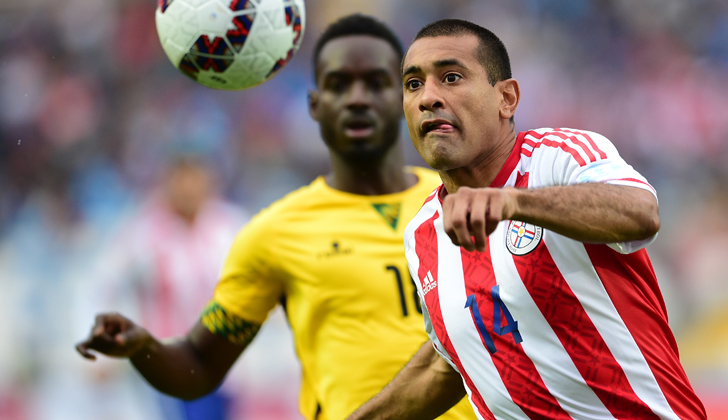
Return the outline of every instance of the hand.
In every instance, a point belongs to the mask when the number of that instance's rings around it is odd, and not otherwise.
[[[500,221],[510,219],[515,212],[517,205],[515,197],[516,190],[512,188],[482,188],[474,189],[467,187],[460,187],[456,193],[447,195],[443,201],[443,215],[444,229],[454,244],[462,247],[468,251],[478,250],[480,253],[486,250],[486,239],[496,228]]]
[[[92,328],[90,335],[86,340],[77,344],[76,347],[77,351],[84,357],[91,360],[96,360],[96,356],[89,350],[92,350],[113,357],[126,358],[131,357],[151,341],[152,337],[147,331],[126,318],[118,314],[113,313],[109,314],[101,314],[96,317],[95,324]]]

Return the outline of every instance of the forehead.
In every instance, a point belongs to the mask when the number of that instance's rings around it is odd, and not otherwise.
[[[402,64],[402,69],[405,70],[413,66],[424,69],[437,63],[453,59],[465,64],[478,64],[477,52],[479,40],[475,35],[467,34],[455,36],[441,36],[420,38],[413,43],[407,51]]]
[[[326,44],[321,51],[315,67],[318,75],[333,71],[342,72],[359,72],[377,69],[383,69],[397,73],[399,64],[397,54],[392,46],[386,40],[368,35],[352,35],[333,39]]]

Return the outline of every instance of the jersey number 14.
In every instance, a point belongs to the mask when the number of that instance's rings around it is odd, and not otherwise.
[[[499,292],[499,285],[495,285],[491,290],[491,294],[494,304],[493,327],[493,332],[501,336],[508,334],[512,334],[516,344],[521,343],[522,338],[518,329],[518,322],[513,319],[510,312],[501,298]],[[495,354],[497,350],[490,334],[486,328],[478,307],[475,294],[471,294],[466,298],[465,308],[469,308],[471,312],[480,335],[486,347],[491,354]],[[501,318],[501,313],[504,315],[507,325],[503,326]]]

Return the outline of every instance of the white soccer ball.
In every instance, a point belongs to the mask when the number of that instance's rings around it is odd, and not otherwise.
[[[186,75],[205,86],[217,89],[234,90],[246,89],[261,84],[273,76],[284,67],[298,49],[302,39],[305,26],[304,0],[159,0],[156,15],[156,27],[163,49],[173,64]]]

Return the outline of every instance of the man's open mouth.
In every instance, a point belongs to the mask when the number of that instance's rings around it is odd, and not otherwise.
[[[423,134],[434,133],[442,133],[440,134],[449,133],[455,131],[456,127],[447,120],[439,119],[434,120],[427,120],[422,123],[421,126]]]
[[[344,133],[349,137],[355,138],[362,137],[366,137],[371,135],[374,131],[374,125],[372,122],[365,120],[355,120],[346,123],[344,127]]]

